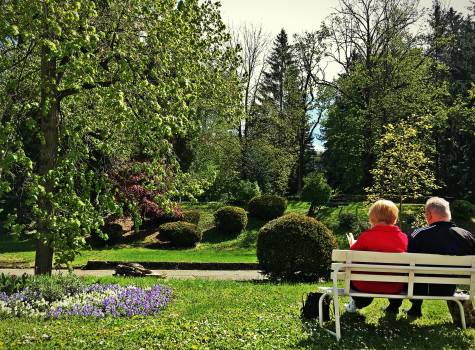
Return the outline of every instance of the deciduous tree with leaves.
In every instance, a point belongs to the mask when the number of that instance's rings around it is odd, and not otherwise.
[[[120,1],[67,0],[33,1],[20,0],[0,2],[0,145],[0,186],[3,193],[19,185],[26,198],[23,202],[30,208],[31,218],[27,229],[36,239],[35,274],[51,273],[54,251],[57,264],[70,261],[83,245],[85,236],[100,227],[104,217],[117,209],[106,168],[116,159],[125,160],[138,156],[158,164],[175,163],[172,145],[174,136],[183,135],[200,124],[199,112],[201,98],[208,89],[220,90],[222,82],[232,75],[236,62],[234,52],[227,44],[229,37],[221,20],[217,5],[210,2],[162,0]],[[21,184],[15,181],[15,169],[26,168]],[[165,173],[165,167],[152,175],[158,184]],[[168,195],[179,196],[179,186]],[[12,215],[9,221],[15,227]]]
[[[377,142],[380,150],[374,167],[371,171],[374,179],[374,185],[366,189],[370,200],[375,200],[381,198],[398,198],[400,211],[402,214],[402,204],[407,198],[416,199],[426,195],[430,195],[431,191],[438,188],[433,170],[434,164],[432,158],[433,146],[426,142],[426,135],[431,132],[431,125],[427,117],[423,117],[414,122],[403,121],[397,124],[387,124],[383,135]]]

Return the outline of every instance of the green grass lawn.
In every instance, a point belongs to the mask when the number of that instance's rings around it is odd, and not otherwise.
[[[198,226],[203,233],[203,242],[195,249],[157,249],[145,248],[143,240],[134,243],[101,249],[89,249],[83,250],[73,263],[73,267],[83,265],[89,260],[130,261],[210,262],[222,262],[253,263],[257,262],[255,247],[258,230],[266,223],[260,219],[250,218],[247,228],[237,237],[229,237],[224,234],[215,231],[213,227],[213,212],[219,207],[219,203],[210,202],[202,204],[184,204],[184,207],[198,209],[202,215]],[[30,242],[13,240],[0,233],[0,266],[33,266],[34,260],[34,245]],[[335,234],[340,248],[345,250],[348,246],[344,231],[338,227],[338,216],[342,213],[349,212],[358,215],[361,221],[367,221],[368,204],[363,203],[351,203],[345,207],[322,208],[318,213],[318,219],[327,225]],[[308,211],[309,203],[298,201],[290,201],[288,206],[287,213],[294,212],[304,214]],[[459,223],[475,233],[475,221]],[[414,210],[421,206],[405,205],[404,210]]]
[[[453,327],[445,302],[425,301],[423,307],[423,318],[411,323],[401,314],[395,319],[386,319],[381,309],[388,304],[386,300],[377,300],[359,314],[342,314],[342,341],[338,344],[333,337],[317,327],[314,322],[303,324],[299,318],[299,310],[303,293],[316,289],[314,284],[282,284],[193,280],[166,280],[158,282],[174,288],[173,300],[160,316],[152,317],[138,317],[118,319],[109,318],[101,320],[81,318],[56,320],[10,319],[0,320],[0,348],[11,349],[51,349],[55,348],[76,349],[399,349],[473,349],[475,342],[475,328],[464,331]],[[154,278],[127,279],[126,278],[101,278],[99,282],[116,282],[146,286],[158,283]],[[409,303],[405,301],[403,307],[407,307]],[[92,282],[97,279],[88,278]]]
[[[257,262],[255,248],[241,248],[237,247],[231,248],[221,247],[217,244],[203,244],[197,248],[193,249],[172,250],[164,249],[163,250],[129,246],[121,247],[121,246],[105,249],[83,250],[79,256],[73,261],[73,266],[81,266],[85,264],[90,260],[127,261],[136,261],[145,262],[149,261],[190,262],[218,262],[253,263]],[[33,266],[34,260],[34,255],[33,246],[25,244],[27,242],[17,242],[25,247],[25,251],[10,251],[7,247],[15,244],[3,237],[0,241],[0,266],[6,267],[15,266],[29,267]]]

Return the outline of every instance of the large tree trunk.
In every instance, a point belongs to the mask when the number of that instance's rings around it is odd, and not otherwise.
[[[35,275],[47,274],[51,276],[52,269],[53,253],[53,249],[49,245],[45,244],[40,240],[37,240],[36,244],[35,265]]]
[[[57,156],[59,137],[59,102],[57,98],[56,79],[56,59],[50,55],[49,49],[44,45],[41,54],[41,81],[40,120],[40,126],[44,139],[40,144],[38,170],[38,174],[44,178],[50,170],[54,168]],[[53,257],[53,249],[49,240],[39,239],[36,243],[35,270],[35,274],[51,274]],[[48,213],[47,218],[54,215],[53,209],[49,200],[44,198],[40,200],[39,205],[42,210]],[[39,229],[40,233],[43,237],[48,236],[48,226],[47,222],[39,222]],[[54,185],[48,180],[45,184],[46,193],[50,193],[54,191]],[[51,37],[50,30],[45,22],[44,34],[46,38]],[[44,4],[45,18],[48,16],[48,6]]]

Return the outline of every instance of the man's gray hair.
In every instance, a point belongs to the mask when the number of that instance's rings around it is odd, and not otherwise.
[[[445,199],[438,197],[432,197],[427,200],[427,201],[425,205],[425,210],[426,212],[430,212],[438,216],[439,217],[446,218],[451,221],[451,213],[449,203]]]

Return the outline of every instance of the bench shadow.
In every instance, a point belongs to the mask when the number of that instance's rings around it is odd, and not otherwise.
[[[338,343],[335,337],[319,327],[318,321],[303,321],[302,325],[307,335],[306,338],[297,343],[296,348],[313,349],[359,349],[363,348],[384,349],[429,349],[434,350],[451,348],[456,349],[473,349],[473,340],[471,336],[457,328],[452,323],[446,322],[429,325],[423,325],[412,323],[404,317],[384,316],[380,317],[377,324],[366,323],[366,316],[359,314],[342,313],[341,320],[342,339]],[[326,322],[325,327],[331,330],[335,329],[334,321]]]

